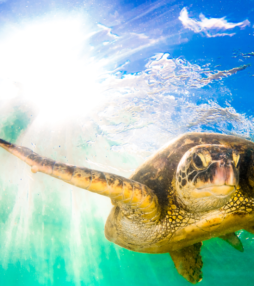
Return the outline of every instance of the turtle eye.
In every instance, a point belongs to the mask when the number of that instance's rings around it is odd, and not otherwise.
[[[199,170],[202,169],[207,168],[211,161],[211,157],[210,154],[206,154],[198,153],[193,155],[193,163],[195,168]]]
[[[238,167],[239,159],[240,159],[240,155],[237,153],[233,151],[232,155],[233,159],[233,160],[235,167]]]

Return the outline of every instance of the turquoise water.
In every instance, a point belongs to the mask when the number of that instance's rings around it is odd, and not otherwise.
[[[33,1],[0,1],[0,138],[27,147],[44,156],[64,162],[118,174],[127,177],[152,154],[162,146],[182,133],[194,131],[230,134],[253,140],[254,133],[253,116],[254,2],[250,0],[225,3],[218,1],[133,1]],[[158,255],[135,253],[114,245],[104,237],[104,224],[112,206],[109,199],[77,188],[42,174],[32,174],[28,166],[5,151],[0,149],[0,285],[191,285],[177,273],[169,254]],[[238,231],[245,250],[241,254],[220,239],[205,240],[202,250],[204,278],[200,285],[253,285],[254,273],[254,236],[244,231]]]

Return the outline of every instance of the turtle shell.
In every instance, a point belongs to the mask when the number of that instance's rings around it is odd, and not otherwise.
[[[175,191],[175,180],[177,167],[182,157],[189,149],[198,145],[211,144],[217,144],[226,146],[238,151],[240,155],[240,173],[239,184],[242,190],[250,196],[253,196],[252,179],[252,171],[254,175],[253,157],[254,151],[254,143],[245,139],[234,136],[210,133],[187,133],[177,138],[161,149],[157,152],[137,169],[134,174],[131,175],[131,179],[146,185],[155,192],[158,197],[161,208],[167,208],[172,197],[174,197]]]

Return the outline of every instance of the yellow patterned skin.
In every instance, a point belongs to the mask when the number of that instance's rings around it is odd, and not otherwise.
[[[204,133],[189,133],[181,136],[159,151],[136,170],[131,179],[139,182],[147,186],[154,191],[157,196],[161,210],[160,220],[155,224],[143,224],[136,220],[131,221],[126,218],[120,208],[117,206],[113,208],[106,224],[105,233],[108,239],[121,246],[129,249],[135,251],[151,253],[164,253],[180,249],[201,241],[216,237],[242,229],[249,229],[254,223],[254,194],[253,190],[254,184],[254,143],[238,137],[218,134]],[[183,206],[178,200],[176,192],[176,173],[177,167],[181,159],[186,152],[195,146],[204,144],[219,145],[235,150],[240,154],[239,167],[239,181],[236,192],[232,196],[225,204],[218,208],[206,212],[190,211]]]
[[[105,235],[107,239],[123,247],[133,251],[148,253],[163,253],[170,252],[175,259],[175,265],[180,265],[180,250],[187,247],[211,238],[226,235],[241,229],[253,230],[254,220],[254,143],[238,137],[208,133],[188,133],[179,137],[160,150],[138,168],[134,174],[128,179],[111,174],[69,165],[44,158],[24,147],[20,147],[0,139],[0,146],[29,164],[33,172],[42,172],[84,189],[109,197],[114,205],[105,225]],[[187,170],[184,165],[178,168],[179,163],[185,154],[195,154],[199,152],[201,160],[206,168],[201,170],[203,175],[199,176],[197,181],[192,181],[190,185],[199,188],[203,185],[217,182],[216,168],[220,167],[218,163],[213,165],[213,172],[211,176],[212,168],[208,163],[216,161],[213,156],[215,156],[218,148],[232,164],[225,180],[225,184],[230,186],[233,191],[226,199],[216,205],[209,205],[209,209],[204,208],[198,209],[198,204],[193,208],[185,203],[179,197],[177,190],[187,184],[182,180],[188,180],[190,173],[182,175],[179,170]],[[193,267],[198,266],[186,263],[186,268],[178,270],[183,276]],[[198,278],[187,277],[185,278],[196,283]],[[201,247],[192,247],[194,252]],[[201,147],[207,144],[211,147]],[[221,171],[221,177],[226,173]],[[205,200],[209,197],[201,197]]]

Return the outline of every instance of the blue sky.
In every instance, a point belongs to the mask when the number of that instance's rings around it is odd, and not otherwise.
[[[14,1],[1,1],[0,8],[0,29],[2,41],[19,31],[20,33],[27,28],[58,19],[60,21],[66,19],[65,23],[59,33],[63,36],[61,44],[57,39],[58,31],[54,40],[47,36],[48,31],[35,32],[26,38],[26,43],[21,39],[24,51],[30,48],[33,53],[37,49],[39,54],[45,54],[37,46],[32,50],[31,46],[42,40],[50,51],[50,45],[54,47],[49,65],[54,62],[53,52],[58,57],[57,50],[65,49],[65,42],[73,42],[73,49],[78,46],[78,53],[73,50],[73,55],[86,56],[83,66],[96,62],[99,82],[108,79],[108,75],[118,73],[117,77],[140,72],[145,72],[149,59],[159,53],[166,54],[174,60],[182,59],[194,67],[196,65],[201,68],[200,76],[204,78],[220,72],[226,71],[227,77],[218,78],[200,89],[192,90],[186,87],[187,91],[199,96],[198,100],[196,95],[189,101],[199,104],[206,103],[211,99],[224,108],[229,104],[240,114],[252,115],[251,107],[254,103],[252,85],[254,72],[253,63],[254,13],[254,2],[249,0],[229,2],[213,1],[109,1],[102,0],[86,1]],[[68,38],[72,32],[67,32],[64,39],[64,29],[68,29],[68,22],[70,29],[80,29],[81,37],[87,38],[82,44]],[[228,71],[242,66],[246,67],[231,75]],[[22,85],[19,75],[10,80]],[[14,54],[19,55],[18,40],[14,43],[18,51],[13,50]],[[71,26],[72,19],[79,19],[77,26]],[[29,67],[29,53],[25,56]],[[32,39],[36,33],[37,40]],[[13,70],[17,69],[13,62]],[[31,65],[30,70],[37,67]],[[0,54],[5,54],[8,48],[4,51]],[[18,59],[23,57],[21,52]],[[47,40],[52,41],[47,45]],[[25,64],[26,60],[19,64]]]

